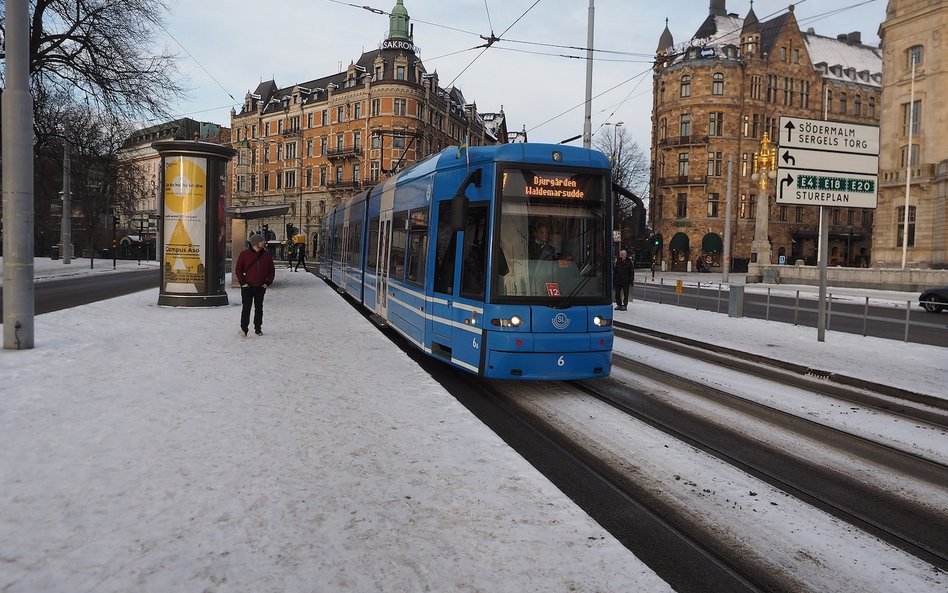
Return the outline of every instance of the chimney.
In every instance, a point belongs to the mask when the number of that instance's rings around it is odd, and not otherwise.
[[[861,32],[856,31],[854,32],[850,32],[848,36],[848,44],[861,44]]]
[[[710,4],[709,13],[710,16],[727,16],[726,5],[726,0],[710,0]]]

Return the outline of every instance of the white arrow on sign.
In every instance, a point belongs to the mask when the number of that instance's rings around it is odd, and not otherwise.
[[[813,120],[783,116],[780,120],[780,136],[778,144],[782,148],[803,148],[824,151],[879,155],[879,127],[837,122]]]
[[[804,205],[864,208],[875,208],[877,204],[877,176],[852,173],[843,173],[809,170],[778,170],[777,182],[778,188],[776,199],[777,203]]]
[[[834,153],[802,149],[780,148],[779,153],[779,169],[800,169],[820,171],[834,171],[874,175],[878,174],[878,156],[866,154]]]

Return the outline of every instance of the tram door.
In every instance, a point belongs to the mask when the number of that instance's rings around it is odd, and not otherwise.
[[[380,212],[378,240],[377,283],[375,313],[387,320],[387,294],[391,245],[392,210]]]

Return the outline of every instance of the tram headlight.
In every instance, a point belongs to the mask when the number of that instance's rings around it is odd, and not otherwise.
[[[596,315],[593,320],[594,325],[601,327],[607,327],[612,325],[612,319],[604,318]]]
[[[519,327],[524,323],[521,317],[517,315],[513,315],[508,319],[493,318],[491,321],[491,325],[501,327]]]

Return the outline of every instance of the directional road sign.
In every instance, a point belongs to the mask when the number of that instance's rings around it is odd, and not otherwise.
[[[777,183],[777,202],[789,204],[866,208],[875,208],[877,203],[879,135],[879,127],[781,116],[778,158]]]

